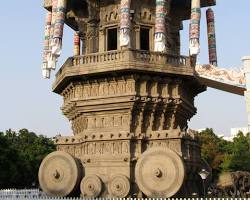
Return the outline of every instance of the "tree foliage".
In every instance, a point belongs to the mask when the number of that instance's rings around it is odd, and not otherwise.
[[[222,167],[223,171],[239,171],[237,170],[245,171],[249,171],[250,173],[250,133],[249,133],[245,136],[240,132],[233,140],[233,141],[230,145],[230,151],[229,151],[225,154],[224,161],[222,164]]]
[[[5,133],[0,132],[0,188],[23,188],[38,187],[38,178],[37,176],[40,164],[43,158],[49,153],[55,150],[55,146],[52,140],[41,135],[37,136],[34,132],[30,132],[26,129],[23,129],[17,132],[8,129]]]
[[[213,171],[213,175],[216,177],[219,173],[226,171],[250,171],[250,133],[244,136],[244,134],[240,133],[231,141],[227,141],[219,137],[214,133],[213,129],[207,129],[199,133],[201,144],[201,152],[202,156],[208,163],[211,167]]]

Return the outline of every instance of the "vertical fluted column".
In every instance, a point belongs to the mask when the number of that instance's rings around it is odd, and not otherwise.
[[[49,52],[49,48],[50,34],[51,24],[52,16],[52,12],[48,11],[46,15],[45,27],[44,42],[43,57],[42,72],[43,78],[47,79],[50,78],[50,70],[48,66]]]
[[[200,41],[199,43],[200,35],[200,25],[201,13],[200,4],[200,0],[192,0],[191,11],[190,29],[190,41],[189,48],[191,57],[192,56],[196,56],[199,54],[200,50]]]
[[[130,19],[130,8],[131,0],[121,0],[120,15],[120,38],[119,36],[120,43],[120,47],[130,47],[130,40],[131,42],[130,33],[130,28],[131,24]]]
[[[212,65],[217,66],[217,57],[216,42],[215,25],[215,19],[213,10],[210,8],[206,10],[207,23],[207,27],[208,43],[209,59],[209,63]]]
[[[166,50],[166,32],[167,34],[166,25],[166,15],[168,15],[169,7],[170,0],[156,0],[156,13],[155,24],[155,28],[154,47],[154,51],[159,52],[165,52]]]

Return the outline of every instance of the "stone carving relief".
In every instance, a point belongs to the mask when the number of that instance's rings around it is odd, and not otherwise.
[[[117,131],[117,129],[123,130],[124,129],[128,129],[130,123],[129,120],[129,114],[127,113],[125,114],[110,114],[91,116],[87,115],[89,116],[82,115],[73,120],[72,121],[72,127],[74,134],[78,134],[86,132],[86,130],[101,129],[100,131],[103,132],[107,131],[112,132]]]
[[[143,22],[152,23],[154,19],[153,18],[151,13],[153,12],[148,8],[141,8],[143,9],[139,10],[138,11],[137,17],[139,21]]]
[[[130,94],[134,94],[135,92],[135,80],[131,79],[127,79],[123,76],[121,80],[110,80],[106,79],[93,82],[87,81],[79,83],[71,84],[66,88],[65,88],[61,94],[64,98],[64,103],[68,103],[71,100],[75,98],[82,99],[89,99],[98,97],[99,98],[122,95]]]
[[[72,128],[75,135],[79,134],[88,133],[92,131],[114,133],[119,129],[126,131],[130,131],[137,134],[148,133],[161,130],[176,129],[179,124],[181,130],[186,129],[187,125],[186,121],[192,117],[195,114],[196,110],[193,104],[194,96],[179,79],[143,76],[134,76],[132,77],[122,77],[110,79],[100,79],[93,81],[87,81],[77,82],[68,86],[62,93],[64,97],[65,101],[63,108],[65,115],[69,117],[72,122]],[[132,100],[130,108],[123,110],[120,107],[120,113],[116,112],[116,114],[99,111],[95,111],[94,105],[98,105],[101,109],[105,104],[110,107],[114,103],[114,99],[122,98],[127,97],[126,103]],[[82,111],[77,112],[77,105],[71,103],[77,100],[86,101],[91,106],[92,114],[83,114]],[[93,100],[93,106],[91,103]]]
[[[107,13],[106,12],[105,18],[105,22],[116,21],[118,20],[118,14],[116,9],[115,11],[114,11]]]
[[[110,9],[105,9],[101,8],[101,13],[100,18],[101,16],[101,23],[104,25],[112,23],[118,23],[119,21],[119,10],[118,5],[109,5]]]
[[[137,85],[137,94],[141,95],[140,101],[138,101],[133,112],[132,127],[131,125],[132,131],[138,134],[161,130],[175,129],[180,124],[182,130],[186,127],[186,124],[182,123],[181,122],[191,118],[191,117],[195,112],[195,108],[193,104],[193,99],[189,98],[186,98],[185,91],[181,89],[183,86],[180,80],[170,80],[156,78],[152,79],[147,79],[143,78]],[[185,98],[185,101],[182,100],[182,94]],[[192,113],[191,115],[187,113]]]
[[[82,116],[78,117],[74,120],[72,122],[72,129],[75,135],[76,134],[80,133],[82,132],[88,128],[88,118],[86,117],[85,117]]]
[[[87,82],[82,84],[81,90],[79,97],[85,99],[87,99],[93,97],[99,97],[112,96],[128,94],[133,94],[134,92],[134,87],[135,81],[133,80],[114,80],[110,81],[106,80],[107,81],[94,82],[96,83]]]
[[[121,141],[105,141],[87,142],[76,145],[58,145],[57,149],[60,151],[64,151],[76,157],[81,159],[90,156],[94,156],[107,155],[111,156],[120,155],[126,155],[130,154],[130,143],[129,141],[125,141],[119,140]]]

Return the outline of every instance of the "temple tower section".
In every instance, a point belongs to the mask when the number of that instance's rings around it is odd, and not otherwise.
[[[194,76],[195,59],[193,57],[180,55],[180,32],[183,20],[191,19],[191,0],[185,0],[78,0],[68,0],[65,13],[65,23],[78,33],[81,43],[81,48],[76,34],[74,56],[69,57],[57,73],[53,87],[53,91],[63,97],[62,113],[71,121],[74,136],[57,138],[57,148],[60,152],[51,155],[44,160],[40,168],[39,177],[40,183],[44,191],[52,196],[67,196],[81,190],[81,196],[92,198],[99,197],[185,197],[201,193],[198,172],[202,166],[199,143],[194,133],[188,131],[188,122],[196,112],[194,101],[195,96],[206,90],[206,86],[201,85]],[[203,0],[199,3],[203,7],[214,5],[215,1]],[[46,0],[44,5],[46,9],[51,10],[51,1]],[[69,173],[75,174],[74,178],[66,178]]]

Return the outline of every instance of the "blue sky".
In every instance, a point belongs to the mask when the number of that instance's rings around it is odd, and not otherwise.
[[[43,80],[41,76],[41,57],[43,41],[45,11],[42,7],[43,1],[39,0],[16,0],[12,1],[1,1],[1,7],[0,20],[1,24],[0,41],[0,102],[0,132],[10,128],[17,130],[23,128],[27,128],[38,133],[53,136],[59,133],[66,135],[71,134],[70,124],[66,118],[61,114],[60,107],[62,104],[62,98],[58,95],[51,92],[51,88],[54,78],[53,73],[51,80]],[[250,0],[244,0],[232,1],[224,0],[217,0],[217,5],[214,9],[216,18],[216,25],[218,53],[218,62],[220,67],[238,67],[242,66],[241,57],[246,55],[250,55],[250,45],[249,41],[250,31],[250,14],[249,10],[250,6]],[[212,89],[207,90],[196,98],[195,103],[197,109],[197,115],[189,122],[190,128],[196,129],[210,127],[214,129],[218,134],[223,133],[228,135],[231,127],[247,126],[247,119],[244,98],[240,96],[235,95]],[[199,63],[208,63],[205,10],[202,10],[201,49],[201,53],[199,57]],[[66,27],[64,41],[63,52],[59,62],[59,67],[73,52],[73,33],[70,29]],[[184,22],[184,29],[181,34],[182,36],[182,54],[188,55],[188,22]]]

